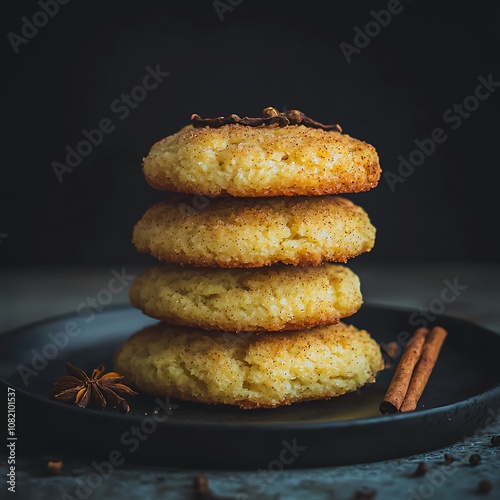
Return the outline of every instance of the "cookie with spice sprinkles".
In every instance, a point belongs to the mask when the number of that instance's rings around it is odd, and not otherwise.
[[[174,324],[196,327],[212,330],[241,331],[275,331],[301,329],[337,323],[340,319],[352,315],[361,307],[362,299],[359,280],[355,273],[342,265],[328,263],[322,266],[302,267],[279,265],[262,268],[242,269],[198,268],[169,265],[152,268],[137,276],[130,289],[131,304],[140,309],[147,315]]]
[[[212,119],[203,119],[196,115],[192,116],[192,124],[154,144],[143,162],[143,172],[149,184],[158,189],[178,192],[218,196],[253,197],[336,194],[366,191],[375,187],[378,183],[381,171],[376,150],[371,145],[342,133],[339,125],[324,125],[313,120],[296,110],[280,113],[273,108],[266,108],[261,118],[241,118],[236,115]]]
[[[341,323],[332,326],[291,332],[238,334],[223,332],[211,332],[159,323],[146,328],[131,336],[119,350],[115,359],[115,369],[125,377],[126,382],[141,391],[158,396],[170,396],[186,400],[207,403],[236,405],[243,409],[270,408],[306,400],[327,399],[354,391],[359,387],[374,380],[376,373],[384,367],[379,346],[366,331]]]
[[[280,263],[299,265],[318,265],[324,262],[341,262],[371,250],[374,244],[376,231],[364,210],[347,199],[335,196],[305,197],[237,198],[217,198],[204,200],[203,205],[199,205],[193,196],[183,195],[160,203],[150,208],[136,225],[133,234],[133,242],[140,252],[147,253],[165,262],[207,267],[260,267]]]

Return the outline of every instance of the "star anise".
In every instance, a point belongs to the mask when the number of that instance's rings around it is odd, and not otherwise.
[[[109,372],[104,374],[105,367],[101,364],[93,371],[90,377],[81,369],[74,366],[66,362],[66,369],[70,375],[61,377],[53,381],[52,386],[52,399],[67,403],[71,402],[82,408],[87,407],[90,403],[94,403],[104,409],[109,403],[118,408],[121,413],[128,413],[130,410],[130,406],[121,395],[129,395],[134,396],[138,394],[130,388],[122,383],[123,377],[115,372]]]

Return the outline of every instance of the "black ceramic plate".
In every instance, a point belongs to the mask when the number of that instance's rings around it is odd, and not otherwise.
[[[500,410],[500,336],[474,324],[443,316],[434,321],[448,330],[449,335],[416,412],[381,417],[377,408],[391,379],[394,368],[380,374],[375,384],[364,387],[358,392],[328,401],[308,402],[270,410],[245,411],[222,405],[213,406],[171,400],[172,411],[153,413],[157,405],[153,398],[142,397],[131,400],[133,410],[127,415],[122,415],[115,410],[97,411],[54,402],[49,399],[50,382],[64,373],[66,360],[89,371],[102,362],[111,368],[114,351],[132,332],[153,321],[132,308],[117,308],[98,313],[95,317],[66,316],[28,326],[0,336],[0,375],[2,382],[16,390],[18,445],[26,447],[44,445],[48,449],[63,445],[77,453],[122,454],[129,459],[183,467],[242,468],[268,468],[325,466],[373,461],[399,457],[435,449],[459,440],[497,418]],[[358,327],[367,329],[378,342],[397,341],[400,332],[415,330],[408,324],[411,312],[366,306],[349,320]],[[72,335],[60,334],[66,330]]]

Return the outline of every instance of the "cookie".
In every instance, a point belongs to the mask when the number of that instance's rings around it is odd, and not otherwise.
[[[130,288],[130,303],[150,316],[172,324],[203,328],[209,330],[246,331],[275,331],[301,329],[337,323],[340,319],[354,314],[363,304],[358,277],[344,265],[326,264],[324,266],[308,267],[299,267],[280,265],[265,268],[247,269],[195,268],[168,265],[149,269],[137,277]]]
[[[239,334],[220,332],[209,332],[159,323],[144,329],[130,337],[115,355],[115,370],[125,377],[126,381],[140,391],[160,396],[169,396],[197,402],[236,405],[243,409],[258,408],[271,408],[306,400],[327,399],[353,391],[369,382],[373,382],[377,372],[383,369],[383,362],[379,346],[366,331],[341,323],[327,327],[292,332]]]
[[[279,262],[296,265],[319,265],[325,261],[342,262],[372,249],[375,239],[375,230],[364,210],[348,200],[333,196],[307,197],[245,198],[222,198],[206,199],[203,207],[191,196],[183,195],[160,203],[150,208],[134,228],[133,242],[140,252],[147,253],[165,262],[208,267],[259,267],[271,265]]]
[[[311,128],[301,125],[281,127],[250,127],[237,124],[232,124],[216,128],[195,128],[191,125],[185,127],[177,133],[165,138],[154,144],[143,162],[143,172],[149,184],[157,189],[218,196],[252,197],[292,195],[316,195],[361,192],[376,187],[381,173],[378,156],[374,147],[362,141],[338,132]]]

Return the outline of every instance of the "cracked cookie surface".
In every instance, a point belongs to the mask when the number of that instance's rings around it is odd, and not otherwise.
[[[383,361],[379,346],[367,332],[342,323],[326,327],[294,332],[237,334],[224,332],[211,332],[159,323],[146,328],[131,336],[119,350],[115,359],[115,369],[124,376],[127,382],[141,391],[160,396],[171,396],[190,401],[236,405],[243,409],[260,408],[270,408],[306,400],[327,399],[351,392],[369,382],[373,382],[377,372],[383,369]]]
[[[131,285],[130,292],[131,304],[141,310],[147,315],[173,324],[196,327],[212,330],[243,331],[274,331],[300,329],[337,323],[340,319],[354,314],[362,305],[359,278],[345,266],[335,264],[311,267],[300,267],[281,265],[264,268],[248,269],[193,268],[170,265],[152,268],[140,274]]]
[[[341,133],[310,128],[302,125],[258,128],[232,124],[216,128],[187,126],[178,132],[155,143],[143,163],[143,172],[149,184],[158,189],[218,196],[227,195],[246,197],[337,194],[366,191],[377,186],[381,172],[378,155],[374,147],[362,141]]]
[[[133,242],[140,252],[147,253],[165,262],[207,267],[260,267],[280,263],[299,265],[318,265],[324,262],[345,262],[350,258],[371,250],[374,244],[376,231],[364,210],[347,199],[335,196],[252,198],[205,198],[201,200],[195,196],[183,195],[157,204],[148,210],[134,228]]]

